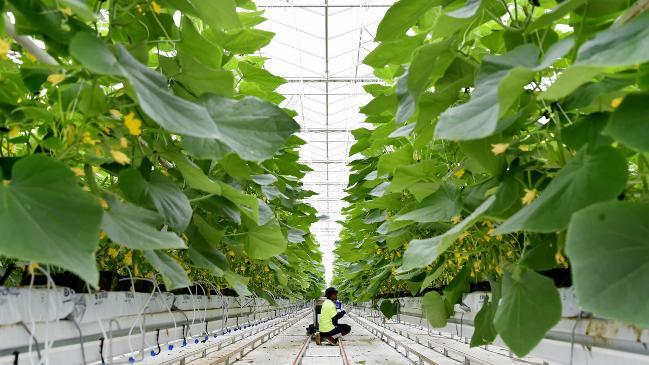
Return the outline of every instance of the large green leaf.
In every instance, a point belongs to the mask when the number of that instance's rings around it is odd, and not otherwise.
[[[609,28],[599,33],[592,39],[584,43],[579,49],[577,59],[574,65],[583,65],[601,67],[629,67],[649,61],[649,13],[645,12],[629,22],[621,26]]]
[[[71,55],[75,58],[91,71],[95,73],[110,75],[122,75],[122,71],[116,58],[103,41],[89,33],[81,32],[76,34],[72,39],[69,46]]]
[[[236,0],[221,0],[217,1],[207,0],[192,0],[191,3],[195,6],[199,16],[213,29],[223,29],[227,30],[232,29],[236,29],[242,26],[236,11]]]
[[[551,25],[555,21],[563,17],[578,7],[586,2],[588,0],[568,0],[560,3],[554,8],[549,11],[544,13],[528,25],[525,30],[525,33],[528,34],[532,33],[537,30]]]
[[[214,119],[219,134],[218,139],[246,160],[255,161],[262,161],[271,157],[286,141],[291,135],[299,130],[299,125],[285,112],[277,106],[253,97],[247,97],[239,100],[228,99],[214,95],[210,95],[200,99]]]
[[[96,15],[88,6],[84,1],[80,0],[61,0],[61,3],[68,7],[74,13],[85,21],[91,22],[96,21]]]
[[[501,283],[494,280],[490,280],[491,291],[490,296],[485,294],[484,304],[480,311],[477,313],[474,321],[475,325],[475,330],[471,338],[470,346],[473,347],[489,344],[495,340],[497,336],[497,331],[493,323],[501,296]]]
[[[169,248],[186,248],[185,244],[182,239],[175,234],[171,232],[162,231],[161,228],[164,221],[162,216],[155,212],[144,208],[139,207],[127,202],[122,202],[116,197],[112,195],[106,195],[105,198],[108,203],[109,208],[105,211],[102,220],[102,228],[111,240],[117,243],[133,249],[138,249],[147,250]]]
[[[410,29],[423,14],[434,6],[433,1],[427,0],[400,0],[390,7],[378,26],[375,41],[383,41],[396,40],[404,37],[407,30]]]
[[[439,138],[454,140],[467,140],[478,139],[491,136],[508,126],[502,122],[503,118],[524,91],[523,87],[529,83],[535,73],[548,67],[559,58],[563,57],[574,46],[574,40],[568,38],[554,44],[545,54],[541,62],[537,61],[540,51],[537,47],[531,44],[525,44],[501,56],[487,55],[484,60],[476,79],[476,86],[469,101],[458,106],[448,109],[441,115],[435,129],[435,135]]]
[[[640,152],[645,152],[649,151],[649,115],[646,108],[649,100],[649,93],[644,93],[640,94],[631,94],[626,96],[621,104],[612,115],[610,120],[603,133],[607,135],[615,138],[627,146],[632,148]]]
[[[514,272],[506,272],[503,280],[502,297],[495,315],[494,324],[498,333],[508,346],[517,356],[521,357],[529,353],[543,338],[546,332],[560,321],[562,308],[559,294],[552,280],[526,268],[518,266],[514,268]]]
[[[414,164],[410,164],[412,160],[411,150],[402,155],[392,156],[387,154],[385,159],[381,161],[382,168],[387,170],[389,165],[395,164],[397,166],[393,173],[393,177],[387,189],[388,192],[400,192],[408,189],[415,190],[414,187],[417,183],[422,182],[428,183],[428,195],[435,190],[430,187],[439,185],[435,180],[435,176],[441,176],[447,172],[447,167],[443,162],[435,160],[424,160]]]
[[[536,200],[520,210],[496,229],[496,233],[500,234],[522,230],[537,232],[554,232],[566,228],[573,213],[591,204],[616,198],[624,189],[628,175],[626,158],[616,149],[609,146],[601,146],[590,152],[586,145],[564,166]]]
[[[247,54],[256,52],[270,43],[275,33],[258,29],[243,29],[235,33],[225,35],[226,42],[225,40],[224,48],[225,48],[233,53],[240,54]]]
[[[447,323],[448,319],[450,315],[447,308],[444,298],[436,291],[432,291],[425,294],[422,300],[422,310],[431,326],[435,328],[443,328]]]
[[[381,302],[380,306],[380,310],[386,318],[390,319],[391,318],[395,315],[397,314],[398,300],[392,301],[386,299]]]
[[[167,81],[164,76],[139,63],[125,48],[117,46],[117,59],[120,65],[122,75],[126,77],[136,92],[139,104],[144,113],[166,130],[180,134],[206,138],[216,138],[220,137],[217,127],[205,108],[197,104],[174,95],[167,89]]]
[[[492,196],[486,200],[472,213],[461,222],[453,227],[443,234],[432,238],[413,240],[409,243],[408,247],[403,256],[403,263],[398,271],[404,272],[416,268],[424,267],[430,264],[452,245],[459,235],[475,223],[488,209],[494,201],[496,197]]]
[[[182,147],[189,153],[197,158],[215,160],[219,160],[226,156],[232,150],[222,142],[216,139],[209,139],[187,136],[183,136],[182,141]]]
[[[375,48],[364,58],[363,63],[376,68],[385,66],[389,64],[400,65],[408,62],[412,56],[413,50],[421,44],[424,38],[420,36],[414,36],[412,37],[405,37],[396,41],[382,42]]]
[[[175,260],[163,251],[159,250],[146,250],[142,253],[147,260],[156,270],[162,274],[166,290],[172,290],[189,286],[192,284],[183,267]]]
[[[117,46],[117,56],[116,58],[103,42],[86,33],[79,33],[74,37],[70,47],[71,54],[84,65],[94,72],[110,75],[121,75],[128,79],[136,92],[140,106],[145,113],[164,128],[172,132],[199,137],[218,137],[217,131],[214,123],[205,109],[196,104],[173,95],[167,88],[167,80],[160,74],[141,64],[122,47]]]
[[[249,279],[245,277],[232,272],[228,271],[224,273],[224,277],[230,288],[234,289],[239,296],[248,296],[252,295],[247,286]]]
[[[486,56],[481,67],[476,80],[476,86],[469,101],[458,106],[448,109],[441,115],[434,134],[439,138],[455,140],[469,140],[487,137],[497,132],[499,127],[498,122],[509,109],[514,101],[523,91],[523,86],[529,83],[534,73],[531,69],[534,67],[539,54],[539,49],[532,45],[524,45],[502,56]],[[506,99],[501,100],[500,95],[507,95]]]
[[[181,36],[182,40],[178,45],[180,50],[193,57],[206,66],[217,69],[221,67],[223,52],[220,46],[205,38],[197,31],[192,21],[187,16],[183,16],[181,23]]]
[[[184,231],[191,219],[192,211],[189,201],[185,194],[168,178],[156,170],[152,172],[148,180],[143,177],[139,170],[135,169],[128,169],[121,172],[119,176],[119,184],[122,191],[124,192],[128,199],[138,204],[152,204],[171,227],[180,232]]]
[[[576,294],[582,308],[599,316],[632,324],[645,328],[649,326],[649,309],[645,295],[649,290],[649,284],[646,279],[649,275],[649,219],[649,203],[640,203],[615,201],[595,204],[574,214],[569,225],[566,243],[566,251],[570,260]]]
[[[174,162],[175,166],[180,172],[185,179],[186,183],[192,188],[217,195],[222,195],[222,185],[208,178],[203,171],[185,156],[179,152],[169,152],[164,155]]]
[[[450,41],[441,41],[433,43],[427,44],[420,47],[414,52],[412,62],[409,68],[408,77],[408,88],[411,95],[417,100],[421,94],[425,91],[428,85],[435,84],[444,74],[453,61],[455,56],[449,49],[450,45]]]
[[[77,179],[67,165],[40,154],[23,157],[14,164],[10,176],[0,170],[0,252],[4,255],[30,261],[59,266],[76,274],[91,285],[96,286],[99,277],[95,262],[94,252],[98,244],[102,211],[98,201],[80,189]]]
[[[252,259],[267,259],[284,252],[287,246],[287,240],[281,230],[277,220],[273,219],[262,226],[258,226],[257,223],[246,220],[246,224],[247,232],[244,237],[245,250]]]
[[[223,253],[215,247],[219,244],[224,234],[224,231],[218,231],[212,227],[203,219],[195,214],[194,221],[197,227],[189,229],[187,234],[190,242],[187,253],[194,266],[208,270],[211,273],[218,276],[222,276],[229,267],[227,259]]]
[[[409,220],[421,223],[427,223],[445,221],[450,220],[453,216],[457,215],[461,212],[462,206],[457,189],[453,186],[448,184],[444,184],[434,193],[427,197],[411,211],[406,213],[397,215],[394,220],[401,221],[405,221]]]

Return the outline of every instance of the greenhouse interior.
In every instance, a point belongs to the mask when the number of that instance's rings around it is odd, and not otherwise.
[[[0,0],[0,365],[156,364],[453,365],[649,365],[649,0]]]

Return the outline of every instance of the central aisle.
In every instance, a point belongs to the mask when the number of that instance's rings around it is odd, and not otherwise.
[[[377,364],[381,365],[412,364],[412,362],[350,319],[340,321],[352,325],[352,332],[344,338],[344,347],[351,364]],[[271,364],[275,365],[286,364],[290,365],[294,363],[300,349],[306,338],[306,329],[312,318],[308,316],[273,339],[251,352],[234,364]],[[343,363],[340,354],[339,347],[325,345],[317,346],[315,342],[311,341],[302,360],[302,365],[339,365]]]

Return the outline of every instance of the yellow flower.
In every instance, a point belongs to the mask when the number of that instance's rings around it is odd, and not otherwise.
[[[555,260],[560,266],[567,267],[567,262],[565,258],[562,254],[561,251],[557,251],[555,255]]]
[[[90,145],[95,145],[99,143],[99,140],[95,139],[93,139],[90,133],[86,131],[86,132],[83,133],[82,138],[82,143]]]
[[[121,119],[123,115],[119,110],[115,109],[111,109],[109,112],[109,113],[113,118],[117,119]]]
[[[128,251],[124,256],[124,261],[123,261],[126,266],[130,266],[132,263],[132,251]]]
[[[499,143],[497,144],[491,144],[492,148],[491,150],[492,154],[497,155],[501,154],[505,152],[509,146],[509,144],[505,143]]]
[[[525,194],[521,200],[523,204],[528,205],[532,203],[536,198],[538,195],[538,191],[535,189],[525,189]]]
[[[155,14],[160,14],[161,10],[161,8],[159,4],[155,1],[152,1],[151,4],[152,10],[153,10]]]
[[[265,271],[263,272],[269,272],[269,270],[268,266],[265,266],[263,270]]]
[[[119,248],[109,248],[107,252],[110,257],[112,258],[116,258],[118,256],[119,252]]]
[[[155,278],[154,277],[154,273],[151,271],[146,274],[146,278],[151,279]]]
[[[21,129],[19,126],[15,126],[11,128],[8,134],[9,138],[14,138],[20,135]]]
[[[70,167],[71,171],[77,176],[80,177],[84,177],[85,173],[84,173],[83,169],[76,167]]]
[[[234,257],[235,256],[235,252],[233,250],[229,250],[227,254],[231,257]]]
[[[458,237],[459,240],[461,241],[470,236],[470,233],[467,231],[465,231],[461,233]]]
[[[99,202],[102,208],[105,210],[109,208],[109,204],[108,203],[105,199],[101,198],[99,198]]]
[[[611,100],[611,105],[614,109],[615,108],[619,107],[623,100],[623,97],[618,97]]]
[[[499,235],[496,235],[496,240],[498,241],[502,241],[503,236],[501,234],[497,234]]]
[[[144,14],[144,11],[141,5],[139,4],[137,4],[136,7],[137,11],[141,14]]]
[[[99,147],[95,147],[95,155],[100,158],[104,156],[103,150]]]
[[[502,267],[499,265],[497,265],[495,269],[495,270],[498,274],[502,274],[503,272]]]
[[[63,133],[64,138],[64,143],[69,146],[70,145],[74,142],[76,136],[77,130],[76,126],[71,124],[71,125],[66,126]]]
[[[456,215],[451,218],[451,222],[454,224],[457,224],[461,222],[462,218],[460,215]]]
[[[518,147],[520,151],[526,152],[530,151],[530,149],[529,145],[521,145]]]
[[[128,146],[128,141],[125,137],[121,137],[120,140],[120,146],[123,148],[127,148]]]
[[[135,116],[134,112],[130,112],[129,114],[124,117],[124,123],[125,125],[128,129],[130,134],[133,135],[138,136],[142,133],[141,130],[142,121],[135,117]]]
[[[454,171],[454,176],[459,177],[457,178],[461,178],[465,173],[465,170],[466,169],[462,168],[460,169],[455,172]]]
[[[31,63],[32,61],[32,63],[37,61],[37,59],[30,53],[27,52],[23,54]]]
[[[129,157],[127,155],[120,151],[116,150],[111,150],[111,154],[114,160],[118,163],[124,165],[129,164],[131,161]]]
[[[64,14],[69,16],[72,15],[73,12],[72,12],[71,8],[67,7],[62,9],[61,8],[61,12]]]
[[[4,40],[5,39],[0,39],[0,58],[5,59],[6,61],[8,53],[9,52],[11,47],[10,43]]]
[[[101,230],[99,236],[100,240],[101,240],[105,239],[107,236],[106,232],[102,231]]]
[[[61,82],[65,79],[65,75],[63,74],[58,73],[56,74],[51,74],[47,77],[47,81],[51,83],[54,86],[58,85]]]
[[[34,271],[39,268],[39,264],[35,262],[30,262],[28,266],[28,270],[30,274],[31,275],[33,276],[34,275]]]

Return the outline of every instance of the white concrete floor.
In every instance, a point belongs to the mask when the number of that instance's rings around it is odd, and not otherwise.
[[[388,365],[411,364],[413,363],[350,319],[343,319],[340,323],[346,323],[352,326],[352,332],[344,338],[343,342],[349,359],[352,364],[367,364]],[[234,364],[270,364],[274,365],[287,364],[292,364],[295,359],[300,348],[306,337],[306,329],[311,319],[310,315],[273,339],[251,352]],[[340,365],[342,362],[338,346],[318,345],[311,341],[302,362],[303,365]]]

